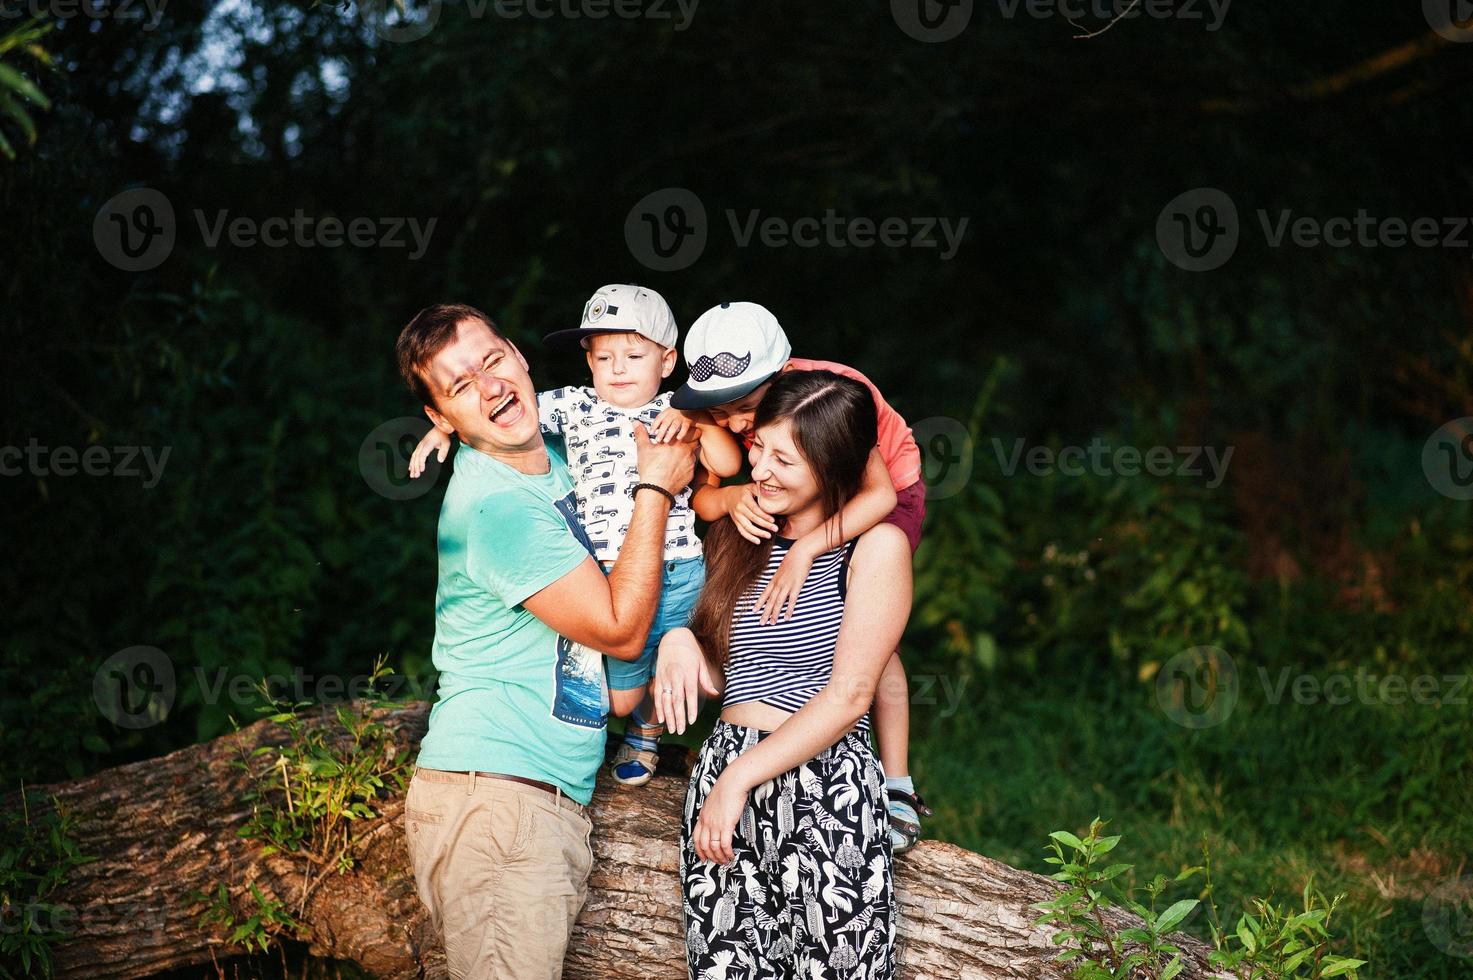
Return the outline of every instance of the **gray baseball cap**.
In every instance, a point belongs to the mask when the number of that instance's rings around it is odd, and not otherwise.
[[[549,345],[564,345],[575,340],[586,349],[591,336],[610,333],[636,333],[663,347],[676,347],[678,340],[678,329],[669,306],[660,294],[651,289],[632,284],[610,284],[599,288],[585,304],[579,327],[552,332],[542,339]]]

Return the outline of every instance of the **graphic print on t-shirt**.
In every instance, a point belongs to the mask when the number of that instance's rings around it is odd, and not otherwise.
[[[605,725],[609,704],[602,654],[560,635],[557,644],[557,659],[552,714],[558,720],[583,727],[600,728]],[[575,494],[571,491],[553,504],[564,518],[570,532],[592,556],[594,550],[578,518]]]
[[[630,524],[634,508],[633,487],[639,480],[634,430],[642,425],[648,429],[670,401],[668,392],[637,408],[620,408],[602,400],[592,387],[568,387],[538,392],[539,418],[545,434],[562,436],[583,529],[587,532],[595,559],[603,564],[616,560]],[[688,486],[675,495],[677,500],[667,519],[663,556],[667,561],[701,556],[701,547],[695,532],[695,515],[688,505],[692,491]]]

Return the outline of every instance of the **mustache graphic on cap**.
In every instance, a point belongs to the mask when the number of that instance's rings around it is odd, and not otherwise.
[[[721,352],[713,356],[702,355],[691,365],[691,378],[698,382],[703,382],[714,376],[729,378],[741,375],[750,364],[751,353],[741,356],[726,352]]]

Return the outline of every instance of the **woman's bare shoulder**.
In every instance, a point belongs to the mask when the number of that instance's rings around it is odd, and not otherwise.
[[[902,562],[908,565],[910,561],[910,549],[908,539],[904,531],[894,524],[882,522],[866,531],[857,539],[854,552],[854,562],[881,563]]]

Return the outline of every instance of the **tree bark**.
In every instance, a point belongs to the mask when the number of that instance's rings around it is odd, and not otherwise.
[[[135,978],[238,954],[221,933],[197,925],[203,906],[186,898],[193,891],[213,894],[221,883],[249,908],[251,884],[295,910],[306,888],[306,903],[298,918],[310,927],[314,954],[354,961],[376,976],[397,980],[446,977],[443,954],[415,892],[402,831],[403,799],[379,801],[380,818],[358,824],[359,864],[352,872],[305,879],[300,862],[286,855],[263,856],[257,843],[236,836],[251,809],[240,801],[249,777],[232,763],[257,746],[282,743],[283,731],[263,720],[233,735],[39,790],[73,810],[81,851],[98,859],[75,870],[53,900],[66,910],[54,923],[71,938],[54,949],[58,977]],[[678,870],[678,841],[687,763],[673,745],[663,753],[660,775],[639,790],[621,789],[602,777],[593,802],[595,862],[587,899],[570,944],[565,976],[571,978],[685,977]],[[929,840],[896,861],[901,906],[901,977],[1061,978],[1068,976],[1054,961],[1050,933],[1032,926],[1038,913],[1030,906],[1056,893],[1056,883],[949,844]],[[416,702],[379,711],[400,744],[415,749],[425,730],[428,705]],[[1207,977],[1204,945],[1181,937],[1189,955],[1185,977]],[[14,793],[3,805],[19,805]]]

